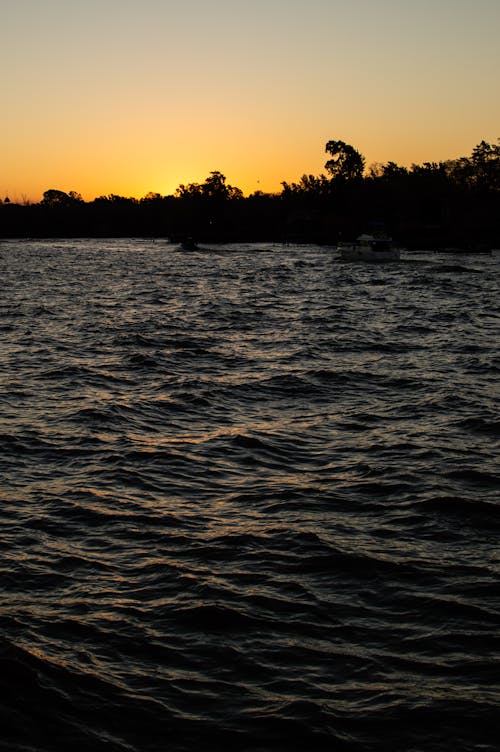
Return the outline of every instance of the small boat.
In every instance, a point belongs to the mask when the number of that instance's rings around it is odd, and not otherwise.
[[[337,247],[342,259],[353,261],[392,261],[399,260],[400,256],[400,249],[393,246],[391,238],[385,235],[379,235],[361,234],[354,243],[341,243]]]
[[[194,251],[198,250],[198,246],[196,242],[191,238],[188,238],[181,242],[181,246],[182,250],[189,251]]]

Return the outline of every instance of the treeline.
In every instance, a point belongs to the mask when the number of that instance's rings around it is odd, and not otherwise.
[[[200,242],[260,241],[336,244],[339,240],[355,237],[375,223],[382,223],[398,241],[408,247],[434,247],[455,246],[477,250],[500,245],[500,139],[497,145],[483,141],[474,148],[470,156],[444,162],[428,162],[406,168],[392,162],[365,167],[364,157],[352,146],[342,141],[328,141],[326,151],[330,157],[325,165],[325,175],[303,175],[297,183],[282,183],[281,193],[269,194],[258,191],[246,197],[239,188],[229,185],[221,171],[212,171],[204,182],[179,186],[174,195],[150,193],[139,199],[115,195],[101,196],[86,203],[76,191],[46,190],[40,203],[15,204],[7,199],[0,203],[0,237],[105,237],[138,236],[180,240],[189,236]]]

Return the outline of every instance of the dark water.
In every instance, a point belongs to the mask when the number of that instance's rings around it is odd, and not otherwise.
[[[233,246],[217,253],[183,253],[158,241],[4,242],[0,247],[1,466],[0,749],[11,751],[153,752],[187,750],[409,750],[497,750],[499,741],[499,492],[500,257],[404,256],[401,262],[379,266],[341,263],[329,248]]]

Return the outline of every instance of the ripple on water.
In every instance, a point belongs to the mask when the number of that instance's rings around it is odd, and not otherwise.
[[[7,597],[0,609],[0,715],[2,722],[0,748],[14,752],[187,750],[361,750],[495,750],[497,745],[498,671],[498,419],[498,257],[488,256],[454,265],[433,255],[385,266],[340,264],[329,248],[236,245],[192,255],[150,240],[106,240],[3,242],[4,296],[0,306],[3,424],[0,433],[2,509],[1,582]]]

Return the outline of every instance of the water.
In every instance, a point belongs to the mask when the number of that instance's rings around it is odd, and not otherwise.
[[[0,247],[1,466],[0,749],[15,752],[77,751],[146,752],[231,749],[257,752],[303,750],[493,750],[498,748],[499,564],[499,256],[461,257],[404,254],[401,263],[378,265],[341,263],[330,248],[230,245],[215,253],[186,253],[164,243],[141,240],[4,242]]]

